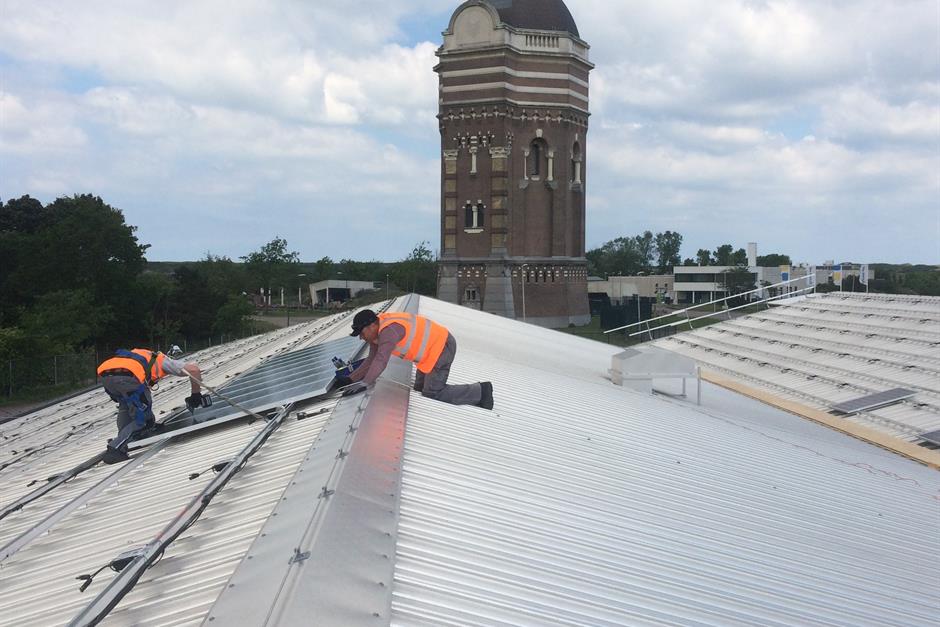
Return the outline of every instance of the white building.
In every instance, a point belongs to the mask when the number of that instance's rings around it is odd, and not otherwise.
[[[309,289],[312,303],[316,306],[324,306],[331,302],[345,301],[355,297],[362,292],[375,289],[375,284],[371,281],[366,281],[336,280],[334,279],[317,282],[309,285]]]
[[[612,303],[618,304],[625,298],[631,298],[638,295],[642,297],[650,297],[659,299],[666,298],[673,299],[673,275],[665,274],[664,275],[632,276],[611,276],[606,279],[593,280],[589,279],[588,288],[589,293],[606,293],[610,299]]]

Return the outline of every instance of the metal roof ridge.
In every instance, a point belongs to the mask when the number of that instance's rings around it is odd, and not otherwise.
[[[281,498],[204,620],[238,625],[305,624],[315,615],[318,624],[346,625],[375,620],[376,616],[389,617],[398,517],[401,458],[410,391],[411,364],[394,359],[374,389],[361,396],[341,399],[285,490]],[[401,310],[416,311],[417,295],[408,295]],[[363,584],[380,571],[383,580]]]

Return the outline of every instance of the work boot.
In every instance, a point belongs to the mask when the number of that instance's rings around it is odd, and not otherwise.
[[[111,464],[120,463],[129,460],[130,458],[127,452],[126,446],[119,448],[112,448],[109,440],[109,444],[106,448],[106,451],[102,459],[105,464]]]
[[[480,382],[481,390],[481,399],[478,406],[488,410],[492,410],[494,404],[493,397],[493,387],[491,382]]]

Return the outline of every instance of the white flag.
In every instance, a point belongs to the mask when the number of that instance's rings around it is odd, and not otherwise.
[[[859,279],[860,283],[867,286],[869,279],[869,268],[868,264],[862,264],[860,268],[860,272]]]

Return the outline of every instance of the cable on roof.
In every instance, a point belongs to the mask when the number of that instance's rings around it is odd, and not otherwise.
[[[83,593],[93,582],[94,577],[107,568],[109,568],[115,572],[121,572],[129,564],[144,553],[146,547],[139,547],[126,551],[120,554],[115,558],[102,566],[91,574],[78,575],[75,579],[84,581],[78,590]]]
[[[218,462],[206,469],[196,473],[191,473],[189,476],[189,480],[193,480],[197,478],[206,472],[211,471],[218,473],[225,469],[231,462],[233,460],[224,460],[226,461]]]
[[[160,559],[168,546],[199,519],[214,497],[265,443],[270,436],[282,423],[291,410],[293,404],[289,403],[283,407],[247,445],[224,468],[203,490],[190,501],[189,505],[150,542],[121,567],[120,574],[111,581],[108,587],[104,590],[69,623],[70,627],[98,625],[134,587],[143,573]]]

